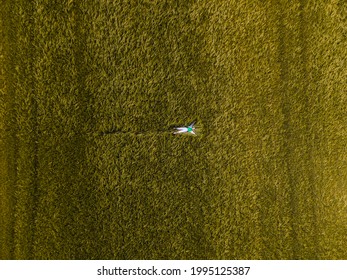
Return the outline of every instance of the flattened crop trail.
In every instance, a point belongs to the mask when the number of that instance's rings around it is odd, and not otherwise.
[[[138,135],[144,136],[147,135],[164,134],[171,134],[172,132],[172,130],[160,130],[136,131],[125,131],[121,130],[111,129],[111,130],[100,132],[100,135],[108,135],[112,134],[116,135],[121,134]]]

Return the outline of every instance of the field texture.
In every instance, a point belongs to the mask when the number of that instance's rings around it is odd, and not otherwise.
[[[93,1],[55,0],[2,0],[0,7],[0,158],[0,259],[347,259],[347,2],[343,0],[276,0],[165,0]],[[195,137],[171,134],[174,126],[187,124],[196,119],[201,132]]]

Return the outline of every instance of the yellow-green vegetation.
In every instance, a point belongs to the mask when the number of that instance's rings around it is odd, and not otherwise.
[[[315,1],[303,0],[272,1],[248,0],[133,0],[126,1],[21,0],[1,1],[0,56],[1,94],[0,98],[0,179],[0,259],[347,259],[347,39],[347,2],[342,0]],[[196,137],[173,135],[170,130],[177,125],[187,125],[195,118],[203,131]]]

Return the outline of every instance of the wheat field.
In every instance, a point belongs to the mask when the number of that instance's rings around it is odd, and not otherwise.
[[[0,259],[347,259],[347,254],[347,39],[347,5],[345,1],[276,0],[171,0],[85,1],[63,0],[3,0],[0,6],[0,75],[1,79],[0,114],[0,196]],[[195,119],[200,130],[197,136],[173,135],[172,130],[176,126],[189,124]]]

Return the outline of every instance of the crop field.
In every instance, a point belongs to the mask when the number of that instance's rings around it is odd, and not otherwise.
[[[1,0],[0,12],[0,259],[347,259],[347,2],[342,0],[315,1],[311,0],[127,0],[76,1],[72,0]],[[173,127],[190,124],[195,119],[199,130],[197,135],[173,135]]]

